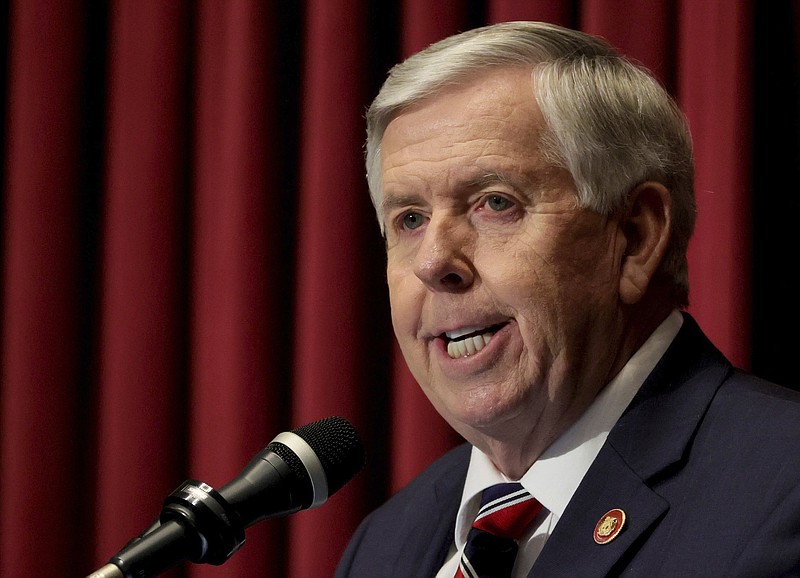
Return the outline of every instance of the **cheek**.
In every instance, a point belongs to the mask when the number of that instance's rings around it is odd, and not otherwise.
[[[533,341],[544,340],[540,345],[546,349],[558,349],[565,335],[575,331],[575,323],[584,324],[583,319],[597,308],[606,308],[617,301],[618,278],[615,274],[613,251],[609,251],[608,240],[602,236],[595,236],[591,239],[572,239],[562,234],[544,235],[523,239],[513,247],[506,247],[502,252],[490,251],[482,256],[481,274],[495,301],[511,308],[515,317],[521,322],[524,334],[534,336]]]
[[[387,268],[387,278],[392,321],[397,338],[402,341],[411,337],[415,334],[415,329],[419,324],[420,311],[417,285],[412,278],[406,274],[395,271],[391,268]]]
[[[606,238],[599,238],[593,243],[578,247],[572,262],[565,272],[565,277],[575,279],[573,291],[577,291],[587,299],[599,301],[617,300],[620,271],[620,261],[610,240]]]
[[[612,229],[605,227],[601,224],[591,223],[595,226],[578,227],[558,231],[530,246],[540,250],[530,250],[528,264],[554,292],[568,296],[583,295],[590,300],[594,297],[600,297],[617,284],[619,269],[618,249]]]
[[[475,260],[478,273],[485,288],[496,302],[506,306],[517,312],[528,311],[534,304],[544,308],[552,297],[555,281],[556,269],[548,258],[549,251],[543,250],[542,243],[536,243],[527,239],[519,239],[514,243],[498,248],[485,246],[476,252]]]

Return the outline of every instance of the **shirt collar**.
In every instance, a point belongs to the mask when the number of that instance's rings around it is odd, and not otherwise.
[[[578,486],[605,442],[608,434],[677,334],[683,322],[680,312],[675,310],[664,320],[607,386],[602,390],[580,418],[566,431],[550,445],[519,481],[554,517],[556,522],[561,517]],[[481,492],[490,485],[509,481],[483,452],[473,446],[460,507],[456,521],[455,535],[457,547],[462,548],[477,511]]]

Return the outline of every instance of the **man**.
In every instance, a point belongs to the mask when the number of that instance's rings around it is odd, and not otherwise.
[[[395,67],[368,112],[367,166],[371,193],[387,245],[387,272],[394,330],[409,367],[437,411],[470,443],[447,454],[363,522],[339,565],[339,577],[568,576],[800,576],[800,395],[735,371],[688,316],[678,311],[689,303],[685,250],[694,225],[693,168],[690,138],[683,116],[655,79],[591,36],[542,23],[505,23],[460,34],[434,45]],[[481,527],[480,520],[491,516],[483,490],[513,481],[516,501],[535,505],[513,536]],[[505,548],[505,554],[494,552],[492,541]],[[480,539],[491,542],[481,554]]]

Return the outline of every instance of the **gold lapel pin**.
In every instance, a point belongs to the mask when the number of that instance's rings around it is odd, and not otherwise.
[[[623,529],[626,519],[626,515],[623,510],[614,508],[603,515],[597,523],[594,530],[593,537],[596,543],[601,545],[606,544],[616,538]]]

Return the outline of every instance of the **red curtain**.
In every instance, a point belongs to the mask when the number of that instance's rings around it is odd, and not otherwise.
[[[163,498],[188,477],[221,487],[277,434],[331,414],[353,421],[368,446],[367,469],[321,508],[253,526],[244,547],[221,567],[185,565],[168,573],[174,576],[258,576],[304,578],[330,575],[357,521],[458,440],[430,406],[411,378],[395,346],[388,318],[382,243],[362,175],[363,113],[392,63],[447,35],[487,23],[517,19],[545,20],[599,34],[653,70],[685,108],[694,134],[697,157],[698,231],[690,249],[692,311],[715,342],[736,364],[800,388],[790,361],[799,308],[789,273],[799,248],[792,221],[800,206],[796,192],[800,169],[800,13],[796,3],[651,0],[402,0],[311,0],[301,2],[118,0],[105,5],[77,0],[15,0],[6,7],[3,71],[2,272],[0,419],[0,576],[85,575],[103,564],[158,516]]]

